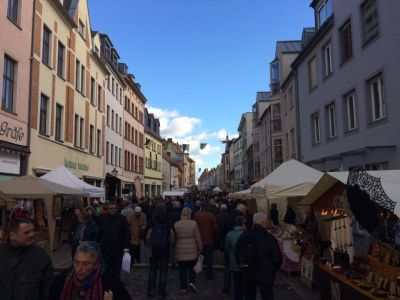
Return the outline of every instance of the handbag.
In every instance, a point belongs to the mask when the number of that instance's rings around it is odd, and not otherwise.
[[[130,273],[131,263],[131,255],[127,252],[125,252],[123,256],[122,263],[122,271],[129,273]]]
[[[193,271],[198,274],[202,272],[203,270],[203,265],[204,257],[203,255],[199,255],[199,256],[196,263],[193,268]]]

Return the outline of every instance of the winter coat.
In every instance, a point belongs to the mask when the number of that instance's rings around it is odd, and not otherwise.
[[[0,245],[0,300],[41,300],[54,299],[49,297],[50,284],[53,278],[53,270],[51,260],[49,256],[44,249],[34,244],[23,248],[16,248],[7,243],[2,242]]]
[[[194,216],[194,220],[198,225],[198,226],[202,240],[204,246],[210,246],[214,245],[217,231],[218,228],[216,218],[214,214],[208,211],[203,210],[199,210]]]
[[[111,272],[106,271],[101,275],[102,283],[102,287],[103,293],[106,291],[113,291],[113,299],[124,300],[130,300],[132,299],[125,287],[118,276]],[[53,300],[59,300],[67,277],[70,272],[71,272],[72,268],[70,268],[65,270],[56,276],[51,286],[50,299]],[[31,299],[30,297],[25,299]]]
[[[236,245],[236,252],[237,258],[242,253],[246,252],[250,243],[252,246],[249,255],[248,269],[244,269],[244,274],[248,279],[256,282],[262,285],[272,286],[274,281],[275,275],[282,263],[282,255],[278,244],[274,236],[268,233],[269,232],[259,225],[254,225],[251,229],[245,230],[240,236]]]
[[[70,243],[72,248],[74,249],[78,246],[81,241],[96,241],[98,237],[99,229],[99,228],[96,222],[92,219],[89,219],[84,222],[87,223],[83,226],[85,226],[81,240],[77,241],[78,240],[74,240],[74,236],[75,232],[79,227],[79,223],[75,221],[72,225],[72,229],[70,235]]]
[[[244,231],[246,229],[236,226],[235,226],[232,231],[229,232],[226,236],[225,242],[224,245],[224,250],[225,254],[229,257],[229,265],[230,271],[240,271],[236,261],[236,245],[239,238]]]
[[[175,256],[177,261],[190,261],[197,260],[199,253],[203,250],[203,246],[201,236],[198,227],[197,223],[193,220],[181,219],[180,221],[176,222],[174,226],[175,230],[176,237]]]
[[[127,220],[130,227],[130,243],[133,245],[140,245],[140,239],[144,238],[144,234],[146,227],[146,215],[143,213],[137,213],[133,212],[128,216]]]
[[[224,212],[220,212],[216,217],[218,226],[217,235],[218,249],[221,251],[224,251],[224,245],[226,236],[229,231],[227,231],[227,227],[229,220],[230,215],[228,212],[222,211]]]
[[[169,221],[171,225],[174,225],[178,220],[179,222],[181,215],[181,211],[183,211],[179,208],[173,208],[168,212],[167,216]]]
[[[99,241],[102,248],[102,252],[109,253],[122,253],[123,249],[129,249],[130,241],[130,233],[129,226],[127,222],[126,218],[120,215],[116,214],[117,215],[105,215],[100,218],[100,222]]]

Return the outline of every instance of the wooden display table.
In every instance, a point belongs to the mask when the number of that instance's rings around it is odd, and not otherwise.
[[[374,296],[370,291],[361,289],[360,287],[348,279],[342,274],[334,271],[330,266],[324,265],[320,265],[319,267],[317,279],[319,284],[320,290],[321,299],[328,300],[345,300],[349,299],[366,300],[368,299],[377,300],[385,299],[383,298]]]

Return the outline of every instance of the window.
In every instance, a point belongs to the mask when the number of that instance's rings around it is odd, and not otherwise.
[[[59,141],[62,141],[62,122],[63,108],[60,104],[56,104],[56,112],[55,135],[55,139]]]
[[[296,151],[295,147],[296,149],[295,142],[295,130],[293,127],[290,131],[290,145],[291,151],[290,149],[291,154],[291,158],[296,158],[295,155]]]
[[[350,21],[351,20],[347,21],[345,25],[344,24],[340,30],[341,43],[341,47],[342,63],[346,62],[348,60],[352,57],[353,53],[352,52],[352,42],[351,23]]]
[[[44,26],[43,31],[42,50],[42,62],[47,65],[50,66],[50,57],[51,51],[50,53],[51,39],[51,33],[50,29],[46,26]]]
[[[99,84],[98,86],[97,97],[98,106],[98,110],[101,111],[102,111],[102,88]]]
[[[312,140],[313,144],[317,144],[320,143],[320,122],[319,113],[314,113],[316,114],[313,114],[311,118],[312,118],[312,131],[313,129],[312,136]]]
[[[279,82],[279,61],[273,61],[275,62],[271,63],[271,83],[274,83]]]
[[[325,22],[332,14],[332,5],[331,0],[324,0],[317,10],[317,28],[320,28]]]
[[[75,114],[74,127],[74,145],[75,147],[79,147],[79,116]]]
[[[49,98],[46,96],[42,94],[41,96],[40,109],[39,132],[42,134],[47,134],[47,126],[48,108]]]
[[[344,99],[345,103],[346,121],[346,128],[348,132],[357,128],[356,108],[355,98],[355,94],[354,91],[350,93],[346,95],[345,95]]]
[[[114,78],[112,78],[112,95],[115,95],[115,85]]]
[[[111,106],[107,105],[106,120],[107,125],[109,128],[110,124],[110,107]]]
[[[97,156],[100,156],[101,154],[100,150],[101,144],[101,130],[98,129],[97,132],[97,143],[96,148],[97,152]]]
[[[89,149],[90,153],[94,153],[95,152],[94,145],[94,126],[92,125],[90,125],[89,138]]]
[[[328,123],[328,134],[329,138],[333,138],[336,137],[336,125],[335,108],[335,104],[333,103],[326,107]]]
[[[91,104],[95,106],[95,89],[96,83],[95,85],[95,80],[92,76],[91,78],[90,85],[90,98]]]
[[[378,16],[376,2],[376,0],[369,0],[365,1],[361,8],[362,12],[363,30],[363,40],[364,44],[366,44],[373,40],[373,39],[379,35]]]
[[[116,133],[119,133],[118,123],[119,119],[118,113],[117,115],[116,113],[115,124],[115,129]]]
[[[118,161],[118,165],[121,169],[122,165],[121,160],[122,162],[121,155],[121,148],[119,148],[119,157],[118,155],[119,159]]]
[[[16,67],[17,63],[8,56],[6,55],[5,54],[4,59],[3,79],[2,94],[2,109],[11,112],[15,111],[14,110],[14,91],[15,85],[14,80],[15,82]]]
[[[64,78],[64,73],[65,55],[65,46],[60,42],[58,42],[58,46],[57,65],[57,75],[62,78]]]
[[[76,90],[80,91],[81,89],[80,85],[81,83],[80,75],[82,74],[80,73],[81,69],[80,62],[77,58],[76,63],[76,70],[75,68],[76,73],[75,84]]]
[[[84,146],[84,130],[85,126],[84,119],[82,118],[80,118],[80,129],[79,127],[80,135],[79,146],[82,150]]]
[[[308,64],[309,68],[309,86],[311,90],[317,86],[317,67],[316,58],[315,55],[309,62]]]
[[[370,96],[372,112],[372,121],[376,121],[384,118],[385,116],[384,100],[383,85],[381,74],[373,79],[368,82],[370,92]]]
[[[119,89],[119,85],[120,84],[116,83],[116,99],[119,100],[119,92],[118,94]]]
[[[79,20],[78,28],[79,34],[83,37],[81,38],[85,39],[85,25],[82,20]]]
[[[85,79],[86,75],[85,68],[82,64],[81,67],[81,90],[80,90],[83,95],[85,94]]]
[[[122,89],[121,87],[119,91],[120,95],[120,98],[119,99],[121,104],[122,98]]]
[[[115,158],[114,163],[115,161],[115,166],[118,166],[118,155],[119,151],[118,153],[118,148],[119,147],[115,146]]]
[[[112,165],[114,165],[114,146],[115,145],[111,144],[111,148],[110,157],[111,158],[110,163]]]
[[[107,82],[107,88],[110,92],[110,76],[107,76],[107,80],[106,78]]]
[[[112,110],[111,115],[111,129],[114,130],[114,110]]]
[[[289,97],[289,109],[293,107],[293,87],[290,87],[289,92],[288,99]]]
[[[122,119],[120,116],[119,121],[119,133],[122,137]]]
[[[17,0],[8,0],[7,15],[7,17],[15,23],[18,23],[18,11],[19,1]]]
[[[106,163],[109,164],[110,163],[109,158],[109,143],[107,140],[106,145]]]
[[[330,75],[333,71],[332,64],[332,54],[331,43],[329,42],[328,44],[323,47],[323,54],[324,72],[324,77],[326,77]]]

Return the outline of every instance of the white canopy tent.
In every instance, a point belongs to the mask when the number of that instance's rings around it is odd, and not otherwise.
[[[240,198],[238,199],[242,198],[244,199],[252,197],[251,196],[251,189],[247,189],[245,190],[240,191],[233,193],[231,193],[231,196],[235,198]]]
[[[80,179],[65,167],[61,165],[45,175],[40,178],[72,188],[84,191],[90,195],[90,197],[95,197],[104,198],[105,193],[103,188],[96,187],[87,183]]]
[[[162,198],[165,199],[167,197],[183,197],[185,193],[184,191],[180,191],[176,190],[178,191],[164,191],[162,194]]]
[[[316,201],[327,191],[337,183],[340,182],[345,185],[347,182],[349,171],[345,171],[343,172],[326,172],[323,176],[316,185],[315,185],[304,199],[298,203],[298,206],[310,206]],[[384,190],[388,197],[397,203],[394,211],[400,218],[400,170],[385,170],[383,171],[367,171],[370,175],[381,178],[381,183]]]
[[[283,163],[276,169],[266,177],[251,186],[251,193],[257,200],[257,209],[260,211],[267,211],[269,208],[269,202],[272,200],[277,203],[280,214],[284,213],[282,210],[286,208],[286,198],[304,197],[320,179],[322,177],[323,173],[308,166],[296,160],[292,159]]]

